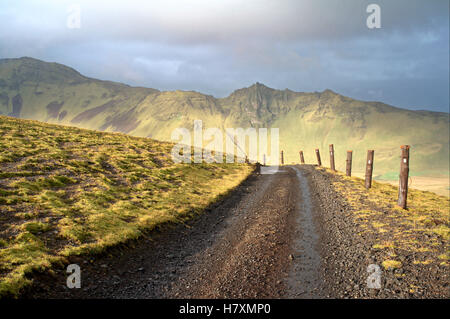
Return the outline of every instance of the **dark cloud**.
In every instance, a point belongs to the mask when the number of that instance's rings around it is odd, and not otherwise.
[[[71,1],[13,1],[5,0],[0,3],[0,57],[29,56],[67,64],[89,76],[166,90],[178,89],[195,90],[222,97],[239,87],[248,86],[257,81],[276,88],[288,88],[299,91],[317,91],[329,88],[340,93],[367,100],[377,100],[403,107],[448,111],[449,99],[449,1],[396,0],[372,1],[347,0],[273,1],[266,0],[226,1],[194,0],[112,1],[77,1],[81,9],[81,29],[70,29],[65,26]],[[366,8],[369,3],[380,4],[382,28],[374,30],[366,28]]]

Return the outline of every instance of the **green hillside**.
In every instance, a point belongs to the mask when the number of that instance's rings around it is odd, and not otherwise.
[[[34,269],[47,269],[52,263],[63,262],[69,256],[84,253],[101,252],[106,248],[138,237],[145,232],[165,223],[183,222],[202,211],[206,207],[243,181],[253,170],[252,166],[244,164],[173,164],[170,153],[173,144],[116,133],[107,133],[0,116],[0,295],[15,294],[29,282],[25,275]]]
[[[332,143],[335,147],[337,169],[344,170],[346,150],[354,150],[354,172],[363,172],[367,149],[375,149],[374,175],[378,178],[394,179],[398,174],[400,145],[411,144],[411,174],[419,176],[449,176],[449,113],[405,110],[377,102],[367,102],[355,100],[330,91],[307,93],[271,89],[259,83],[236,91],[226,98],[216,98],[196,92],[177,91],[163,92],[152,89],[131,87],[126,85],[87,78],[72,69],[62,65],[44,62],[29,58],[0,60],[0,114],[101,130],[122,132],[137,136],[150,137],[160,140],[170,141],[171,132],[178,127],[192,128],[194,119],[202,119],[205,127],[276,127],[280,128],[280,148],[285,151],[285,158],[288,163],[299,161],[298,150],[303,149],[307,163],[315,163],[314,148],[320,148],[324,165],[328,165],[328,145]]]

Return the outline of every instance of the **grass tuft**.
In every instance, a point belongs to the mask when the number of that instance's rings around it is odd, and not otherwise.
[[[382,262],[382,266],[387,270],[392,269],[397,269],[401,268],[402,264],[400,261],[392,260],[391,260],[387,259],[389,260],[385,260]]]

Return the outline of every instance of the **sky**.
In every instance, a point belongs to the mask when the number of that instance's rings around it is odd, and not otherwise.
[[[67,65],[90,77],[163,90],[193,90],[219,97],[225,97],[235,90],[259,82],[276,89],[289,89],[300,92],[311,92],[329,89],[341,94],[366,101],[378,101],[404,108],[449,112],[449,0],[443,0],[240,0],[173,0],[127,1],[1,0],[0,5],[0,58],[12,58],[26,56]],[[366,10],[369,4],[378,4],[380,28],[368,28],[366,19],[375,12]]]

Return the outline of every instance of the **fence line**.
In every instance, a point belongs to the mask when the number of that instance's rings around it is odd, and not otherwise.
[[[399,183],[398,200],[397,205],[404,209],[407,209],[407,198],[409,175],[409,161],[410,145],[401,145],[401,161],[399,179]],[[372,179],[374,160],[374,150],[368,150],[367,155],[365,175],[365,186],[367,190],[372,187]],[[346,166],[346,175],[351,177],[352,165],[352,157],[353,153],[352,149],[347,151]],[[330,160],[330,168],[334,171],[338,171],[335,169],[334,152],[334,144],[329,144]],[[318,166],[322,166],[319,149],[317,148],[315,151]],[[301,164],[305,164],[303,153],[303,149],[299,151]],[[281,155],[283,160],[283,152],[282,150]]]

